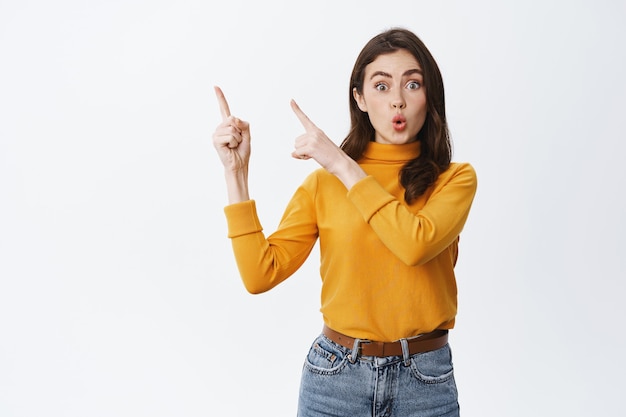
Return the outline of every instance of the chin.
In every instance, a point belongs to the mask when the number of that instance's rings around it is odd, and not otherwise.
[[[392,143],[395,144],[399,145],[411,143],[417,141],[417,136],[413,135],[415,136],[406,136],[394,138],[392,139]]]
[[[416,142],[418,140],[417,133],[413,134],[410,134],[405,131],[399,132],[393,131],[395,132],[391,132],[387,135],[376,138],[373,140],[382,144],[387,144],[400,145],[407,144],[412,142]]]

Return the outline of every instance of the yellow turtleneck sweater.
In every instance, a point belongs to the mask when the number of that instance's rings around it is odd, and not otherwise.
[[[352,337],[380,341],[393,341],[438,329],[453,328],[457,307],[457,291],[454,271],[459,235],[467,218],[477,187],[476,175],[470,164],[453,163],[421,197],[408,206],[404,200],[404,189],[399,182],[398,173],[405,163],[419,155],[420,142],[403,145],[389,145],[370,142],[359,164],[368,176],[357,183],[348,191],[337,178],[323,169],[312,172],[297,190],[288,205],[276,232],[265,238],[253,200],[225,206],[229,234],[240,273],[248,292],[259,293],[269,290],[293,274],[307,258],[318,237],[320,241],[322,291],[321,306],[324,322],[331,328]]]

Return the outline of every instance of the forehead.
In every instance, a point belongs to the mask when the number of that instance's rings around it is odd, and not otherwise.
[[[366,78],[371,74],[378,72],[384,72],[393,75],[398,74],[402,74],[409,70],[416,69],[422,71],[422,68],[416,58],[409,52],[406,50],[402,49],[393,52],[380,55],[365,68],[365,74]]]

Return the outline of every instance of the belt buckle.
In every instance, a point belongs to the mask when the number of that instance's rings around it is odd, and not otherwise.
[[[354,364],[356,361],[358,357],[362,356],[362,345],[365,344],[371,343],[371,341],[366,339],[354,339],[352,350],[350,354],[348,354],[348,359],[350,363]]]
[[[361,339],[359,340],[358,349],[358,354],[360,355],[362,354],[363,344],[369,344],[373,343],[371,340],[367,339]]]

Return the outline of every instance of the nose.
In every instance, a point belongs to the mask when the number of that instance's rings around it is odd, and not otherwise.
[[[392,99],[391,104],[394,109],[401,109],[405,108],[406,104],[404,98],[403,98],[401,93],[397,93]]]

